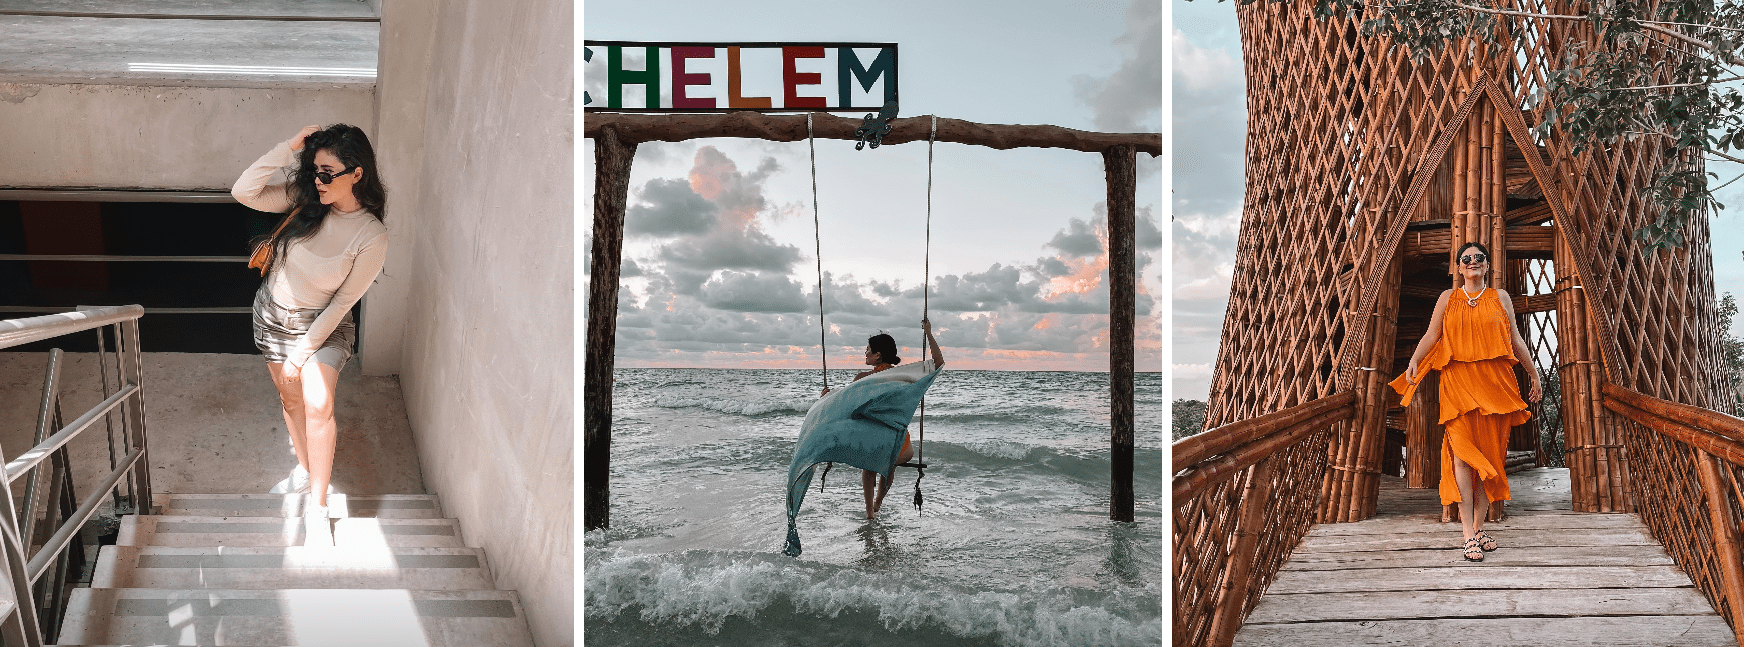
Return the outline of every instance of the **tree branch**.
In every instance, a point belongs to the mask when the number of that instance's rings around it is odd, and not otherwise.
[[[1745,63],[1730,53],[1717,50],[1707,42],[1658,26],[1637,21],[1643,29],[1669,36],[1710,52],[1718,58],[1732,65],[1740,65]],[[1570,20],[1589,20],[1589,16],[1582,16],[1523,12],[1489,8],[1455,1],[1451,3],[1458,7],[1482,13],[1535,18]]]
[[[1671,139],[1678,139],[1678,137],[1669,133],[1658,131],[1625,131],[1626,134],[1664,137]],[[1745,163],[1745,160],[1728,155],[1722,152],[1710,149],[1705,145],[1702,150],[1706,154],[1715,155],[1730,161],[1737,163]]]
[[[1687,23],[1644,20],[1639,20],[1636,22],[1663,25],[1687,26],[1703,28],[1709,28],[1728,31],[1740,32],[1745,30],[1715,25],[1708,25],[1693,23]]]
[[[1715,49],[1707,42],[1664,28],[1648,24],[1641,24],[1642,28],[1669,36],[1713,53],[1716,57],[1730,64],[1737,65],[1743,64],[1739,58],[1729,53]]]
[[[1713,81],[1693,83],[1640,86],[1617,88],[1610,89],[1616,91],[1633,90],[1646,90],[1688,87],[1707,86],[1720,83],[1726,83],[1740,80],[1745,77],[1736,76],[1725,79],[1718,79]]]

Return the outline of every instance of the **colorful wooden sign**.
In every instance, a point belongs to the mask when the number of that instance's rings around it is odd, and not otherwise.
[[[584,40],[584,110],[627,112],[722,112],[736,110],[773,111],[876,111],[897,96],[897,45],[893,43],[668,43]]]

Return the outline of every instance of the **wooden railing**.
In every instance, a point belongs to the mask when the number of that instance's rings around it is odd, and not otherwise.
[[[1731,415],[1656,398],[1607,383],[1603,388],[1603,406],[1630,421],[1624,423],[1625,447],[1640,518],[1733,629],[1740,644],[1745,645],[1745,627],[1741,552],[1741,466],[1745,456],[1745,420]]]
[[[1356,413],[1356,392],[1346,391],[1282,410],[1229,424],[1174,443],[1171,463],[1178,469],[1173,482],[1173,644],[1218,647],[1230,645],[1242,621],[1315,520],[1316,504],[1327,459],[1328,428]]]

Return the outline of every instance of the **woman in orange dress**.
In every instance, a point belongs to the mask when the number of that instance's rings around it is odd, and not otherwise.
[[[1409,403],[1419,383],[1430,370],[1441,370],[1439,423],[1445,425],[1439,491],[1442,504],[1458,503],[1464,538],[1463,557],[1468,561],[1483,561],[1483,553],[1497,549],[1497,542],[1482,530],[1490,502],[1511,498],[1504,463],[1511,427],[1529,420],[1526,402],[1538,402],[1543,394],[1537,371],[1527,370],[1532,383],[1525,403],[1521,398],[1512,366],[1531,354],[1516,328],[1512,301],[1506,292],[1485,287],[1490,269],[1488,248],[1471,241],[1460,248],[1457,267],[1464,285],[1441,293],[1428,327],[1404,373],[1389,385],[1402,395],[1402,404]]]

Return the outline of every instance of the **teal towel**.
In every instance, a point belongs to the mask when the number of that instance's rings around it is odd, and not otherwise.
[[[784,554],[797,557],[801,552],[796,519],[817,465],[826,462],[842,463],[888,476],[900,452],[907,427],[926,391],[939,373],[930,362],[918,362],[881,371],[833,391],[814,404],[804,419],[788,475],[788,490],[786,499],[788,531]]]

